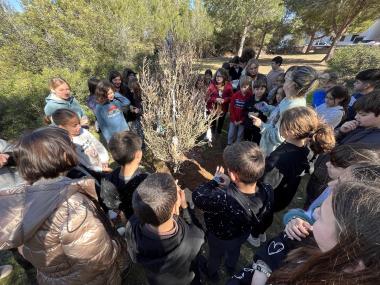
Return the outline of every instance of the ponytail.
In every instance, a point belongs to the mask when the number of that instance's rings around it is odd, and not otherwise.
[[[329,152],[334,148],[335,144],[335,138],[333,129],[330,126],[323,122],[320,122],[316,130],[310,134],[310,147],[315,154],[319,154]]]
[[[310,139],[310,147],[314,153],[318,154],[330,151],[335,145],[335,138],[334,133],[332,128],[321,120],[313,109],[309,107],[295,107],[285,111],[282,115],[280,126],[280,133],[283,132],[293,136],[294,138],[299,139]]]

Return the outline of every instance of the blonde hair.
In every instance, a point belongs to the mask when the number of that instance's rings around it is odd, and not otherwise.
[[[312,109],[308,107],[296,107],[285,111],[282,115],[280,126],[280,131],[295,138],[299,140],[309,138],[310,140],[310,148],[317,154],[325,152],[331,151],[335,145],[335,138],[334,133],[332,128],[319,118],[316,112]]]
[[[297,66],[292,69],[293,70],[289,70],[286,72],[290,71],[291,73],[292,80],[295,84],[296,85],[295,89],[297,90],[297,95],[296,93],[295,97],[302,97],[306,94],[315,89],[316,89],[319,83],[319,76],[316,70],[313,68],[309,66]]]
[[[59,86],[63,84],[67,84],[71,90],[71,87],[69,83],[64,79],[60,77],[54,77],[49,80],[49,84],[48,85],[49,89],[53,90],[57,88]]]

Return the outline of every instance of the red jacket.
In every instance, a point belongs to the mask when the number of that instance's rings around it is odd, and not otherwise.
[[[244,96],[240,90],[233,94],[230,105],[230,121],[233,122],[241,121],[243,122],[245,120],[246,112],[244,109],[245,103],[249,100],[252,95],[252,93],[249,89]]]
[[[228,106],[230,102],[230,100],[233,94],[233,88],[231,83],[230,82],[226,82],[221,97],[219,97],[219,93],[216,85],[214,81],[212,81],[209,86],[207,91],[207,95],[208,97],[207,104],[206,106],[209,111],[213,109],[217,103],[216,102],[216,98],[220,98],[224,99],[224,103],[222,105],[222,109],[225,114],[228,110]]]

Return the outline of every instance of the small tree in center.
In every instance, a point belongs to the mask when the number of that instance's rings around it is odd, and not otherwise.
[[[202,137],[210,127],[212,120],[216,117],[216,113],[206,114],[206,105],[205,90],[198,90],[195,83],[197,75],[193,73],[192,66],[195,56],[194,50],[190,44],[174,44],[170,41],[165,47],[158,51],[157,59],[150,61],[145,60],[140,80],[143,93],[143,105],[144,113],[142,119],[146,144],[153,154],[155,158],[165,161],[174,172],[178,171],[181,164],[187,159],[186,154],[195,147],[203,144]]]

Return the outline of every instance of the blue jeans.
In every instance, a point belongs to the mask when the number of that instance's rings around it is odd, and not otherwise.
[[[229,123],[228,138],[228,142],[227,140],[228,145],[229,145],[235,142],[239,142],[242,141],[244,133],[244,125],[242,124],[236,125],[232,122]]]

